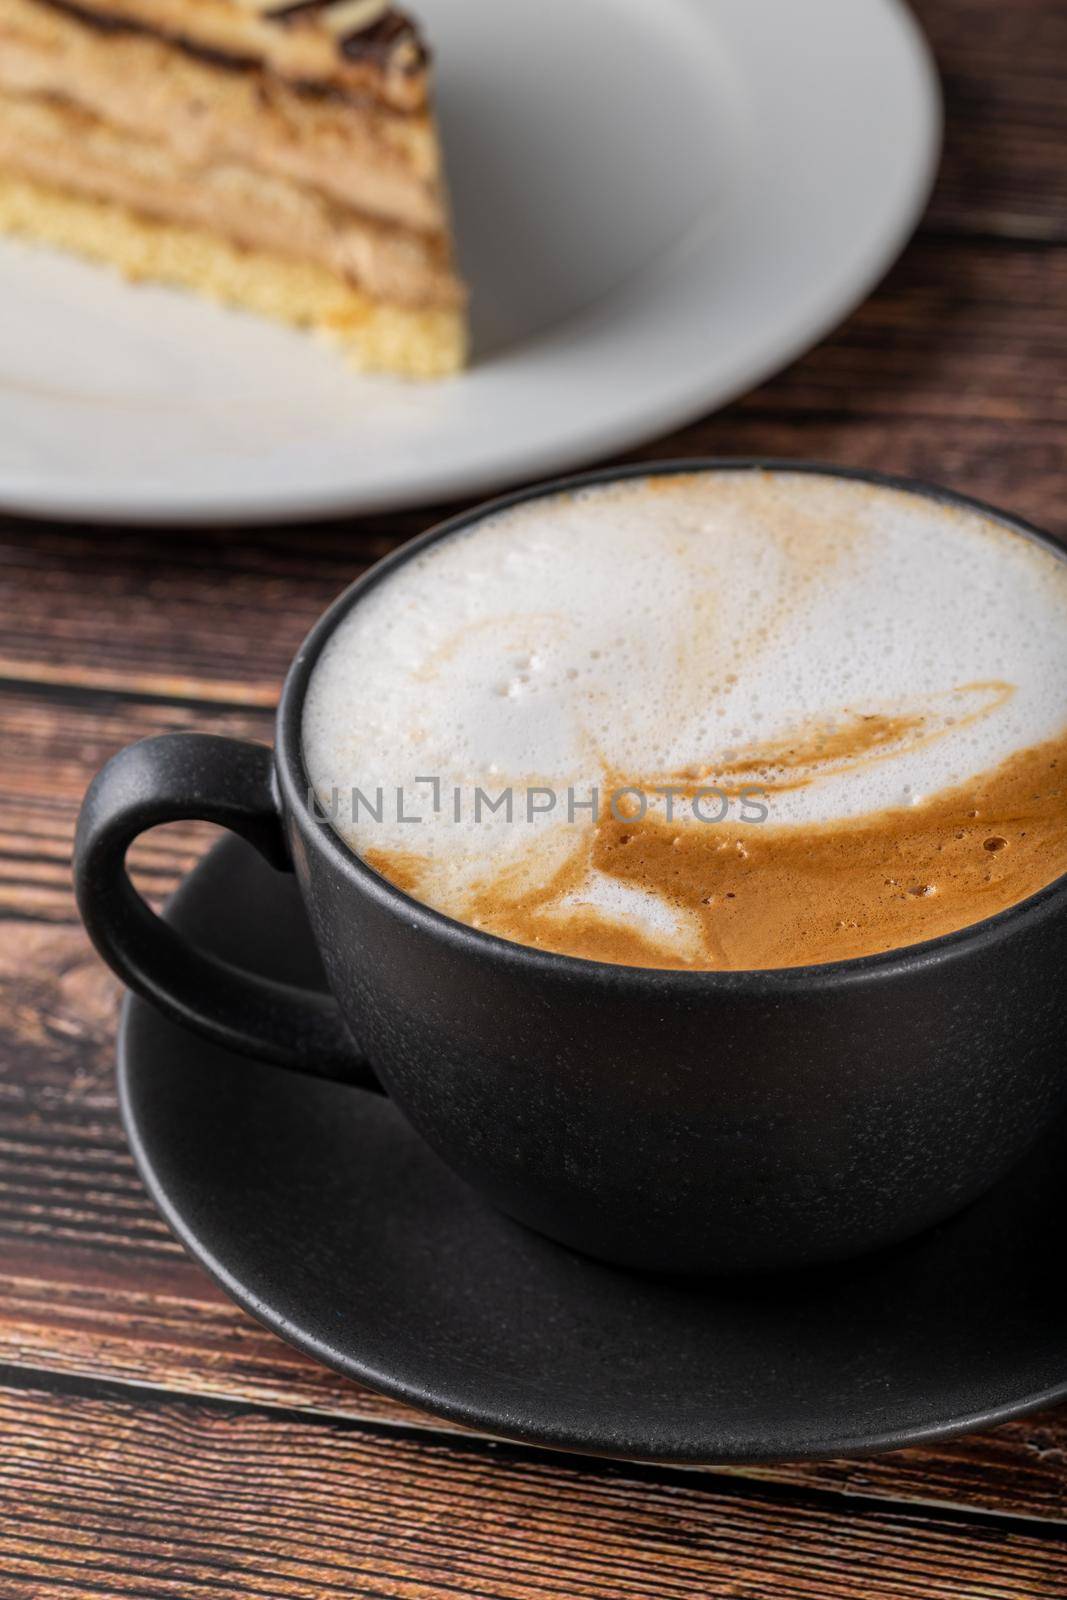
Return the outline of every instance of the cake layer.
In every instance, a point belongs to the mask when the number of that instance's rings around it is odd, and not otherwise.
[[[154,221],[118,206],[71,195],[0,171],[0,230],[20,234],[112,264],[128,276],[176,284],[263,315],[313,329],[337,343],[355,367],[421,378],[439,377],[459,370],[465,362],[465,318],[459,309],[412,308],[376,300],[322,268],[259,250],[242,249],[206,230]]]
[[[245,0],[48,0],[57,5],[95,19],[104,27],[131,27],[171,39],[193,49],[241,62],[261,65],[293,81],[377,100],[403,110],[423,109],[428,99],[427,55],[419,35],[409,18],[386,5],[367,5],[365,0]]]
[[[330,203],[315,191],[235,162],[202,167],[180,158],[170,146],[132,135],[62,102],[0,94],[0,168],[46,186],[112,202],[154,218],[214,231],[232,243],[315,264],[380,299],[414,307],[461,307],[466,296],[452,273],[446,238],[397,229]]]
[[[141,34],[105,32],[38,0],[0,0],[0,90],[19,95],[48,95],[70,101],[134,136],[169,144],[182,163],[199,166],[233,162],[316,189],[337,203],[419,231],[443,233],[447,226],[435,129],[427,111],[405,115],[373,105],[299,91],[270,73],[230,68],[192,57],[160,39]]]

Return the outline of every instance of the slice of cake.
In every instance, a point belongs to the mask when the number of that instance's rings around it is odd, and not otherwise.
[[[0,227],[113,263],[129,276],[180,284],[257,312],[325,332],[340,342],[356,366],[428,378],[462,367],[466,349],[466,295],[455,269],[426,50],[413,23],[382,0],[48,0],[0,0]]]

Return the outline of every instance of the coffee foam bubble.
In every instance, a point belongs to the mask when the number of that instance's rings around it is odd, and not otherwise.
[[[649,478],[527,502],[432,545],[374,587],[338,626],[315,669],[304,709],[304,751],[310,778],[323,800],[340,795],[339,830],[361,854],[418,856],[417,893],[455,916],[489,880],[511,872],[517,891],[544,886],[567,858],[584,814],[568,826],[565,795],[618,784],[766,786],[773,825],[823,826],[922,801],[1062,732],[1067,722],[1067,561],[979,514],[895,490],[801,473],[744,471]],[[565,891],[657,938],[690,943],[692,930],[667,907],[594,875]],[[474,814],[469,797],[479,784],[492,794],[514,785],[516,816]],[[554,812],[525,821],[523,789],[550,785],[560,797]],[[388,797],[382,821],[350,814],[352,786]],[[423,822],[399,822],[391,797],[399,786]],[[443,809],[434,817],[425,777],[439,779]],[[468,796],[457,821],[448,798],[456,787]]]

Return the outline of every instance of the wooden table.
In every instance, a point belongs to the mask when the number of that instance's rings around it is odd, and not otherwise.
[[[0,1392],[0,1597],[395,1597],[399,1600],[680,1600],[684,1596],[784,1600],[1067,1597],[1067,1413],[1043,1414],[979,1436],[878,1458],[697,1474],[562,1458],[470,1437],[357,1388],[297,1355],[230,1304],[172,1240],[142,1192],[118,1128],[112,1078],[118,988],[92,954],[75,918],[67,865],[78,802],[91,773],[122,743],[162,729],[202,728],[270,739],[272,706],[287,659],[320,609],[365,565],[434,519],[424,513],[277,531],[159,533],[0,523]],[[925,0],[922,9],[945,71],[951,126],[943,177],[923,230],[885,285],[836,337],[738,405],[642,452],[650,460],[682,453],[759,453],[864,465],[926,476],[997,501],[1054,530],[1067,533],[1067,14],[1060,0]],[[209,829],[164,829],[137,847],[140,884],[161,898],[203,848]]]

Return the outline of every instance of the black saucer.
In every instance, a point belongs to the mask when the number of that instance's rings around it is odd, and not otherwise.
[[[522,1441],[597,1453],[689,1462],[735,1462],[869,1451],[983,1426],[1067,1397],[1067,1283],[1061,1265],[1067,1202],[1067,1125],[1062,1126],[993,1194],[922,1240],[850,1266],[758,1281],[695,1284],[636,1276],[589,1261],[529,1233],[487,1207],[443,1168],[388,1103],[368,1094],[296,1077],[212,1049],[134,1000],[127,1003],[119,1049],[120,1092],[128,1137],[147,1186],[175,1234],[241,1305],[283,1337],[344,1374],[452,1419]],[[234,840],[223,840],[171,902],[170,918],[228,958],[273,976],[320,983],[295,886]]]

